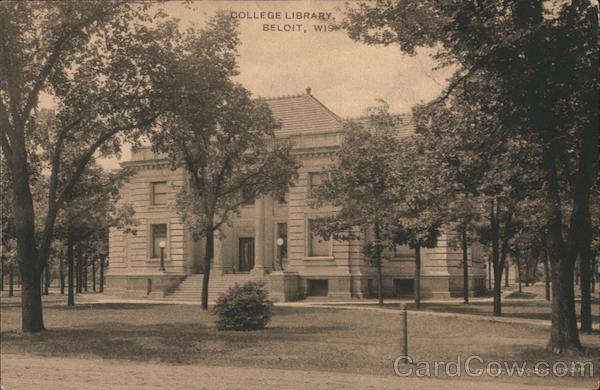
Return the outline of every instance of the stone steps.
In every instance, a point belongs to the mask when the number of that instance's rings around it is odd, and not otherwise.
[[[188,275],[171,293],[164,296],[163,300],[170,301],[177,301],[196,302],[200,303],[201,299],[203,274]],[[242,284],[251,280],[264,280],[268,282],[268,279],[255,276],[248,274],[227,274],[223,275],[211,275],[209,283],[209,302],[215,302],[220,294],[224,293],[231,287],[237,283]]]

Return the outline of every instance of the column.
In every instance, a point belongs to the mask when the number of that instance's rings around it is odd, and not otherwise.
[[[255,213],[254,252],[254,262],[255,264],[252,273],[261,274],[265,274],[265,267],[264,263],[265,259],[264,253],[265,241],[265,217],[264,213],[265,199],[261,196],[255,200]]]
[[[263,265],[267,271],[271,271],[275,269],[275,256],[274,249],[276,245],[274,241],[275,232],[272,217],[274,213],[274,200],[272,196],[266,195],[264,198],[264,207],[263,211],[264,219],[264,246],[263,244],[264,252],[264,256]]]
[[[222,275],[224,270],[223,260],[222,253],[222,242],[219,235],[220,235],[219,231],[215,231],[213,238],[213,266],[215,274]]]

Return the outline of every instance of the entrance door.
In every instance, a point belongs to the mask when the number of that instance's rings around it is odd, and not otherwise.
[[[252,270],[254,266],[254,238],[239,238],[239,263],[238,272],[248,272]]]

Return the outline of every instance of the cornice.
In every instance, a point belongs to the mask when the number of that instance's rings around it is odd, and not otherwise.
[[[135,160],[131,161],[126,161],[119,164],[123,168],[132,168],[141,170],[145,169],[168,168],[171,166],[168,160]]]
[[[331,156],[336,152],[339,147],[335,147],[327,146],[329,147],[318,148],[296,149],[292,149],[291,154],[295,156],[301,157],[305,157],[309,158],[312,157],[316,157]]]

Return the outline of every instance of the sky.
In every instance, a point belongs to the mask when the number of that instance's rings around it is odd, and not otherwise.
[[[238,19],[241,44],[238,49],[239,74],[236,79],[256,96],[271,97],[304,93],[307,87],[311,88],[313,95],[334,112],[343,118],[361,116],[369,106],[377,105],[377,99],[383,99],[389,104],[392,112],[408,112],[413,105],[433,99],[438,95],[450,74],[448,70],[433,71],[435,64],[427,51],[422,51],[413,56],[402,54],[397,46],[369,46],[353,41],[342,31],[315,31],[315,26],[326,25],[326,21],[311,18],[322,16],[340,19],[345,5],[343,1],[246,1],[238,2],[216,1],[194,1],[186,3],[172,1],[155,6],[163,9],[168,15],[180,19],[181,28],[193,25],[201,28],[212,15],[221,10]],[[117,160],[106,160],[101,163],[108,168],[118,167]],[[265,24],[274,31],[265,31]],[[124,153],[123,158],[127,159],[130,153]],[[295,17],[301,12],[301,20]]]
[[[248,1],[244,2],[193,2],[188,5],[172,1],[161,6],[168,14],[181,19],[181,24],[194,23],[200,27],[212,15],[220,9],[231,15],[247,14],[260,17],[260,12],[280,12],[280,19],[258,19],[238,18],[241,43],[239,50],[239,81],[256,95],[266,97],[302,93],[310,86],[313,94],[334,112],[343,117],[362,115],[366,108],[375,104],[378,98],[386,100],[395,112],[407,112],[417,102],[430,100],[438,95],[449,73],[431,71],[435,64],[426,52],[421,52],[414,56],[408,56],[401,53],[398,47],[369,46],[352,41],[343,31],[323,32],[314,32],[314,25],[326,24],[314,19],[285,19],[296,13],[330,12],[332,17],[341,18],[345,3],[341,1],[297,1],[273,2]],[[263,31],[263,24],[278,25],[283,30],[284,25],[303,24],[302,30],[285,32]]]

